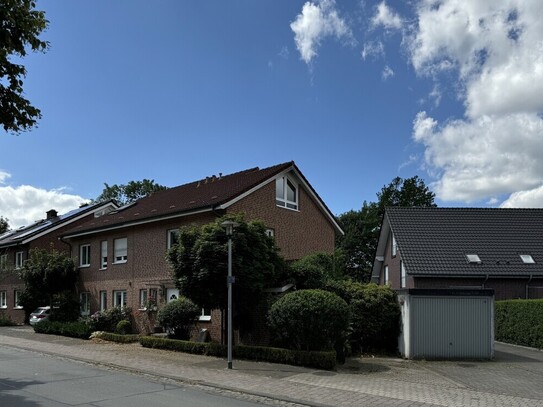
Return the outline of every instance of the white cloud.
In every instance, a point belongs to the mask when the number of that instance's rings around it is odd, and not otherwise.
[[[79,196],[64,193],[62,189],[54,190],[46,190],[27,185],[14,186],[4,185],[0,187],[0,215],[9,220],[9,224],[11,228],[29,225],[38,220],[45,218],[46,212],[51,209],[56,209],[60,215],[77,208],[83,203],[88,202],[88,200]]]
[[[385,81],[391,77],[395,76],[394,75],[394,71],[387,65],[386,64],[382,72],[382,80]]]
[[[376,7],[376,12],[374,16],[371,21],[371,25],[374,27],[382,26],[388,30],[398,30],[402,28],[403,24],[402,18],[389,7],[386,4],[384,0]]]
[[[458,82],[452,86],[460,90],[460,97],[466,107],[463,120],[452,120],[441,123],[421,112],[414,121],[413,138],[425,146],[425,163],[430,171],[439,174],[435,192],[440,199],[470,202],[512,193],[506,204],[524,202],[539,196],[543,174],[543,165],[540,158],[543,152],[543,123],[538,114],[543,111],[543,22],[543,3],[539,0],[506,0],[498,2],[484,1],[443,0],[437,3],[431,0],[422,0],[417,3],[417,23],[406,40],[411,62],[418,75],[429,75],[438,82],[440,73],[447,71],[446,80],[450,80],[451,68],[458,74]]]
[[[508,208],[539,208],[543,207],[543,185],[528,191],[519,191],[514,193],[505,201],[499,207]]]
[[[4,171],[0,170],[0,185],[3,184],[5,184],[6,180],[10,178],[11,176],[12,175]]]
[[[283,59],[288,60],[290,52],[287,46],[283,46],[277,55]]]
[[[382,57],[385,55],[384,44],[380,41],[370,41],[366,43],[365,43],[361,52],[361,57],[365,60],[370,57],[374,58],[372,59],[377,59],[378,57]]]
[[[308,65],[316,55],[321,42],[324,38],[332,36],[338,39],[344,38],[353,41],[352,33],[346,22],[339,15],[336,9],[334,0],[321,0],[316,2],[309,1],[304,4],[302,11],[290,25],[292,30],[295,34],[295,40],[296,46],[302,58]]]

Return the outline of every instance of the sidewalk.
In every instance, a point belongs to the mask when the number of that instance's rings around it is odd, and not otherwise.
[[[35,334],[30,327],[0,327],[0,345],[25,349],[100,365],[182,382],[249,394],[301,405],[318,406],[526,406],[543,406],[542,373],[541,362],[533,360],[527,368],[524,362],[531,359],[524,354],[521,360],[501,362],[462,363],[458,362],[416,362],[385,358],[366,359],[354,358],[334,372],[322,371],[292,366],[234,360],[234,369],[226,370],[226,361],[216,358],[143,348],[136,344],[125,345],[103,342],[95,342],[55,336]],[[519,390],[519,381],[523,383]]]

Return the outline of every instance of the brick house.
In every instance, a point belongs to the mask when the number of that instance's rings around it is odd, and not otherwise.
[[[416,288],[474,288],[495,289],[495,300],[525,298],[543,298],[543,209],[454,208],[424,208],[390,207],[385,212],[373,266],[372,281],[382,284],[390,284],[393,289]]]
[[[61,235],[71,228],[85,222],[89,219],[99,215],[118,208],[114,202],[105,202],[97,204],[84,206],[59,216],[55,210],[47,211],[45,219],[38,221],[29,226],[6,232],[0,236],[0,315],[11,318],[14,322],[23,323],[25,317],[24,310],[18,305],[17,296],[24,288],[24,284],[16,275],[16,271],[23,266],[23,262],[28,258],[29,251],[34,248],[48,249],[52,247],[59,251],[70,252],[70,245],[60,240]]]
[[[78,258],[80,270],[80,296],[85,312],[89,313],[115,306],[129,306],[134,312],[139,331],[152,331],[157,314],[147,307],[150,301],[162,304],[179,296],[179,291],[175,288],[165,256],[181,226],[206,224],[226,214],[244,213],[246,220],[258,219],[264,222],[270,235],[274,236],[284,258],[288,260],[298,259],[314,252],[333,252],[336,234],[343,233],[334,216],[303,175],[293,161],[262,169],[254,168],[228,175],[215,175],[183,185],[158,192],[108,214],[78,225],[65,234],[64,239],[71,244],[73,256]],[[215,341],[220,339],[220,313],[203,310],[199,325],[208,329]]]

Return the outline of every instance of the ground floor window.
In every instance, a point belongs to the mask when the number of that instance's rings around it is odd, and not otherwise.
[[[0,291],[0,308],[7,308],[7,292],[5,291]]]
[[[100,311],[102,312],[106,310],[107,308],[107,291],[100,291]]]
[[[22,308],[22,305],[20,303],[20,299],[21,291],[17,290],[15,290],[14,293],[14,307],[20,309]]]
[[[125,308],[127,305],[127,294],[126,290],[117,290],[113,292],[114,300],[114,306],[117,307]]]
[[[199,320],[202,321],[210,321],[211,319],[211,309],[207,308],[202,308],[201,313],[200,317],[199,315]]]
[[[148,293],[147,289],[141,289],[139,299],[140,297],[140,309],[146,309],[148,304]]]
[[[82,292],[84,293],[80,293],[80,314],[83,316],[88,316],[90,313],[90,293],[88,292]]]

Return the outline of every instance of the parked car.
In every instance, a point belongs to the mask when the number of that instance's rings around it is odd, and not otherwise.
[[[50,308],[51,307],[48,306],[44,307],[39,307],[30,314],[30,316],[29,321],[30,325],[34,325],[40,322],[48,320],[50,315]]]

